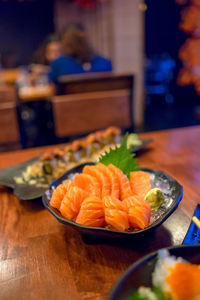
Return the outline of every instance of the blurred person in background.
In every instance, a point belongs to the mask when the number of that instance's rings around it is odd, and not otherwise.
[[[59,36],[56,34],[52,33],[46,37],[43,43],[39,49],[36,52],[33,59],[35,65],[36,64],[42,65],[44,66],[48,66],[56,59],[61,55],[61,45]]]
[[[33,63],[29,66],[30,72],[30,79],[31,85],[37,85],[38,82],[43,81],[47,81],[44,83],[47,83],[48,79],[48,74],[50,70],[50,66],[54,60],[56,60],[61,54],[61,45],[59,36],[55,34],[49,34],[45,39],[42,45],[36,52],[33,59]],[[44,79],[46,75],[46,80],[44,80]]]
[[[90,44],[86,33],[84,27],[79,23],[69,23],[64,29],[61,37],[62,55],[54,61],[51,65],[51,70],[49,74],[49,78],[52,82],[57,83],[59,77],[63,75],[78,74],[92,72],[101,72],[112,71],[112,64],[110,60],[103,57],[95,53]]]

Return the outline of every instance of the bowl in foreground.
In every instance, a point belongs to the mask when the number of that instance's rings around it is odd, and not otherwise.
[[[120,278],[113,288],[107,300],[126,300],[130,296],[141,286],[152,287],[152,273],[155,267],[158,252],[156,251],[146,256],[129,267],[127,270]],[[168,249],[171,255],[178,257],[182,257],[191,263],[200,264],[200,245],[187,245],[183,246],[171,247],[165,249]]]

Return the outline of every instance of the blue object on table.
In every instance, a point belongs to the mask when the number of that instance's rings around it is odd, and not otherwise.
[[[193,245],[200,244],[200,230],[192,220],[190,224],[190,225],[183,242],[182,244],[187,245]],[[193,217],[194,216],[196,216],[199,220],[200,216],[200,204],[198,204],[195,209]]]

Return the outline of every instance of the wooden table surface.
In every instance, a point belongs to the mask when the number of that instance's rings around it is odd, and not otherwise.
[[[21,201],[9,191],[2,188],[0,192],[0,299],[55,299],[102,300],[106,298],[110,289],[122,273],[135,261],[151,251],[167,246],[181,244],[188,228],[194,209],[200,198],[200,126],[180,129],[141,134],[142,138],[153,137],[153,143],[139,155],[139,163],[144,166],[163,170],[175,178],[182,184],[184,189],[182,201],[175,213],[161,226],[157,229],[150,239],[142,239],[141,242],[117,245],[107,244],[85,244],[78,233],[71,228],[61,224],[45,209],[40,201]],[[19,163],[43,152],[46,147],[0,154],[0,168]]]
[[[19,75],[19,69],[15,68],[17,69],[2,69],[0,72],[0,77],[3,81],[4,83],[12,85],[10,84],[13,84],[13,86],[16,82]]]

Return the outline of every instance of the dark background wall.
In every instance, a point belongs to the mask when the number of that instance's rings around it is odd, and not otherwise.
[[[15,0],[0,0],[0,54],[3,56],[15,56],[14,60],[15,64],[25,63],[29,60],[34,50],[36,50],[39,45],[47,34],[54,31],[53,16],[53,4],[54,0],[24,0],[19,1]],[[145,48],[146,56],[149,57],[166,52],[176,59],[178,58],[178,50],[185,40],[186,36],[183,32],[179,30],[178,26],[180,19],[180,12],[182,7],[176,4],[175,0],[146,0],[147,8],[146,14],[145,29],[146,33],[145,38]]]
[[[1,58],[2,62],[5,67],[13,67],[30,62],[33,53],[41,43],[47,34],[54,31],[53,16],[53,0],[33,0],[25,1],[9,0],[5,1],[0,0],[0,50]]]
[[[164,52],[168,52],[172,57],[177,57],[178,50],[185,40],[187,35],[179,29],[179,24],[181,16],[181,12],[182,6],[177,5],[175,0],[146,0],[147,7],[146,16],[145,28],[146,32],[146,47],[145,45],[146,55],[148,56],[156,54],[161,54]]]
[[[176,64],[174,71],[174,75],[171,84],[171,90],[174,96],[176,101],[188,101],[188,97],[195,99],[198,97],[193,86],[187,86],[181,87],[177,85],[177,76],[179,71],[182,66],[182,62],[178,57],[178,53],[180,48],[184,43],[189,36],[179,29],[179,25],[181,18],[181,11],[185,7],[181,5],[177,5],[175,0],[146,0],[147,10],[145,16],[145,53],[148,58],[152,58],[156,56],[164,53],[168,53],[174,60]]]
[[[23,0],[19,1],[15,0],[0,0],[0,51],[1,59],[4,67],[13,67],[25,64],[31,62],[34,51],[40,46],[46,35],[54,31],[54,0]],[[145,0],[148,8],[145,15],[145,55],[149,58],[165,53],[168,53],[176,62],[176,66],[174,74],[174,78],[172,84],[174,92],[186,94],[194,91],[193,87],[185,87],[180,89],[176,83],[176,78],[179,70],[182,64],[178,57],[178,52],[181,46],[187,38],[187,35],[179,29],[179,25],[181,14],[181,10],[183,7],[176,4],[175,0]]]

